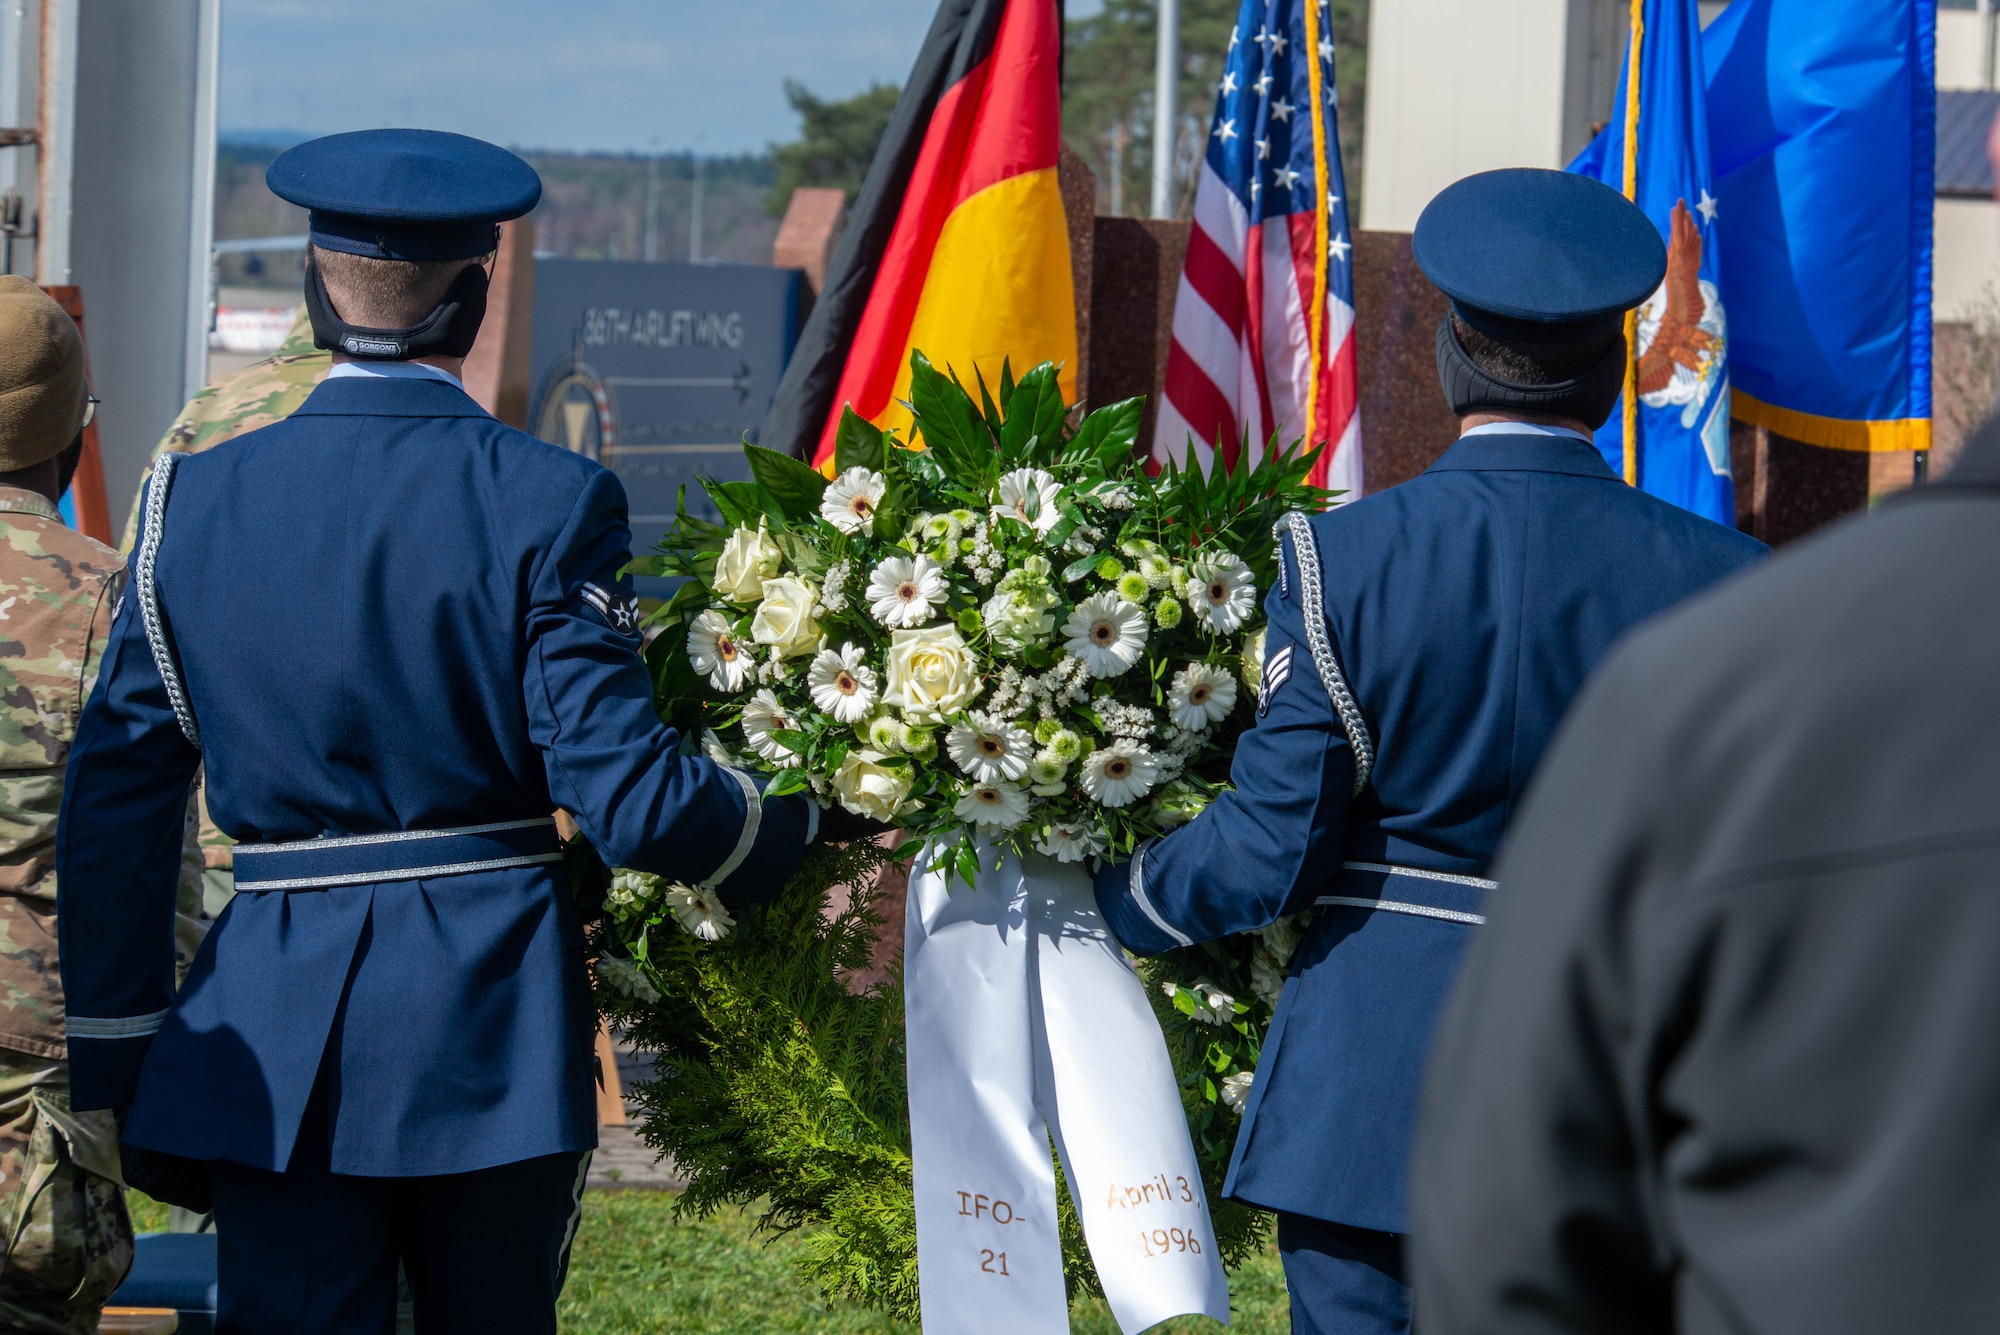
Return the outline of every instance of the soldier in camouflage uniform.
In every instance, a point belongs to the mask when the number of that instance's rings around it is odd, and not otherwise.
[[[302,305],[285,340],[273,354],[209,385],[192,398],[153,451],[156,458],[161,452],[198,453],[291,415],[325,377],[331,365],[331,353],[316,348],[309,320]],[[207,815],[204,789],[198,787],[190,819],[196,823],[189,856],[200,860],[183,879],[178,934],[182,974],[205,929],[234,893],[232,844]],[[141,477],[121,543],[121,552],[129,556],[135,545],[145,477]]]
[[[80,335],[59,307],[25,278],[0,276],[0,1227],[5,1227],[5,1262],[0,1264],[0,1330],[89,1335],[97,1330],[102,1306],[130,1269],[134,1240],[122,1193],[116,1126],[108,1112],[71,1112],[63,1004],[56,945],[55,831],[68,751],[81,709],[94,683],[125,577],[118,553],[63,526],[56,505],[73,471],[88,410]]]

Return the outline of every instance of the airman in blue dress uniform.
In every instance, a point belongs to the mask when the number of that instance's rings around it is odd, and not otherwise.
[[[77,1109],[120,1109],[129,1176],[189,1198],[212,1192],[220,1240],[220,1330],[239,1332],[392,1330],[398,1260],[408,1268],[420,1329],[555,1331],[554,1312],[596,1129],[591,1040],[595,1019],[581,933],[551,812],[568,810],[606,861],[742,894],[774,893],[816,831],[817,809],[795,797],[763,801],[758,781],[692,753],[655,717],[628,578],[627,504],[617,477],[594,462],[499,424],[468,397],[455,376],[478,331],[499,224],[534,207],[540,179],[516,156],[464,136],[404,130],[337,135],[290,149],[269,168],[273,191],[312,210],[307,303],[335,368],[292,417],[196,456],[163,455],[148,484],[132,580],[71,753],[57,850],[62,958]],[[183,814],[198,763],[216,823],[237,841],[237,891],[175,996],[172,923]]]
[[[1129,948],[1145,954],[1262,926],[1287,913],[1316,909],[1276,1011],[1244,1112],[1226,1188],[1233,1198],[1276,1211],[1295,1328],[1302,1335],[1408,1331],[1411,1305],[1403,1277],[1404,1182],[1426,1047],[1458,962],[1496,886],[1486,878],[1508,820],[1565,708],[1612,642],[1628,628],[1760,557],[1762,544],[1625,486],[1590,442],[1620,394],[1625,355],[1621,316],[1659,286],[1667,257],[1654,226],[1618,193],[1582,176],[1528,169],[1482,173],[1447,188],[1424,211],[1412,240],[1416,261],[1453,304],[1436,338],[1441,382],[1464,426],[1459,441],[1419,478],[1328,513],[1282,525],[1281,582],[1267,600],[1269,626],[1257,724],[1238,745],[1231,791],[1193,821],[1098,874],[1097,897],[1111,927]]]

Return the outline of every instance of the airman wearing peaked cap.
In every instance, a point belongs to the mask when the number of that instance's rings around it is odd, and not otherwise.
[[[456,134],[386,129],[320,139],[281,154],[267,173],[273,191],[312,210],[307,309],[333,369],[291,417],[193,456],[160,455],[145,492],[132,582],[72,749],[58,850],[63,970],[77,1107],[121,1110],[127,1179],[178,1205],[214,1204],[221,1244],[219,1330],[388,1331],[399,1260],[408,1269],[420,1325],[550,1333],[596,1123],[591,1051],[595,1014],[552,810],[568,810],[605,861],[753,897],[774,894],[817,829],[817,809],[798,797],[763,800],[759,781],[683,748],[654,715],[629,580],[626,499],[612,472],[497,423],[465,395],[457,375],[479,329],[497,224],[534,206],[540,181],[514,154]],[[175,996],[169,921],[188,783],[201,764],[211,816],[235,844],[236,895]]]
[[[1276,1211],[1296,1332],[1407,1332],[1410,1308],[1402,1261],[1405,1173],[1426,1046],[1459,958],[1498,889],[1487,875],[1507,820],[1564,710],[1592,667],[1621,632],[1757,558],[1761,544],[1625,486],[1590,442],[1618,396],[1625,354],[1619,318],[1661,282],[1666,258],[1657,234],[1636,207],[1599,183],[1553,171],[1511,170],[1473,176],[1442,191],[1421,216],[1413,242],[1417,262],[1453,303],[1436,336],[1441,385],[1463,425],[1458,441],[1420,478],[1321,515],[1291,515],[1281,527],[1281,581],[1270,597],[1257,725],[1239,743],[1229,791],[1191,822],[1098,874],[1097,898],[1114,932],[1138,953],[1166,951],[1310,911],[1246,1101],[1226,1189],[1233,1198]]]

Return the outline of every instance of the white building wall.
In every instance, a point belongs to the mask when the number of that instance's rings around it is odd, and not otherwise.
[[[1429,199],[1445,186],[1466,175],[1502,166],[1562,166],[1570,0],[1379,0],[1371,8],[1362,227],[1409,232]]]

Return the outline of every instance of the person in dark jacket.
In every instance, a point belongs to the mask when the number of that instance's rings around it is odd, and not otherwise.
[[[1160,952],[1316,909],[1271,1023],[1244,1109],[1225,1192],[1277,1213],[1294,1329],[1300,1335],[1407,1332],[1411,1307],[1401,1259],[1407,1156],[1430,1031],[1466,944],[1479,933],[1499,836],[1563,711],[1608,646],[1627,629],[1762,556],[1762,544],[1625,485],[1591,443],[1623,384],[1622,314],[1660,284],[1667,257],[1654,225],[1618,193],[1579,175],[1516,169],[1467,177],[1427,207],[1414,236],[1415,258],[1454,304],[1438,335],[1440,381],[1465,426],[1458,442],[1421,477],[1326,514],[1287,520],[1254,728],[1242,737],[1232,767],[1233,788],[1193,821],[1098,873],[1096,895],[1112,931],[1135,952]]]
[[[1416,1304],[1428,1335],[1512,1335],[1588,1331],[1819,1335],[1988,1333],[2000,1322],[2000,967],[2000,421],[1971,441],[1953,474],[1788,550],[1757,572],[1678,611],[1617,649],[1564,724],[1494,872],[1500,886],[1437,1036],[1413,1167]]]

